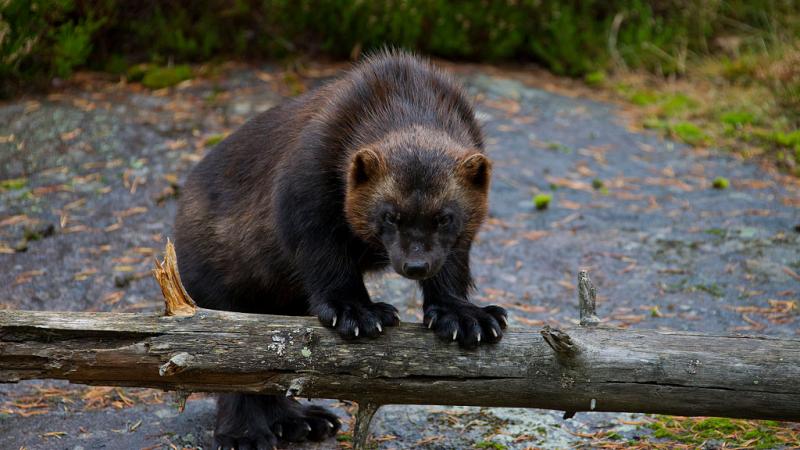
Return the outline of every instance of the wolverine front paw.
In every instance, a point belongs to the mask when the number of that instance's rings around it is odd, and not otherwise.
[[[399,313],[395,307],[386,303],[342,303],[325,305],[317,314],[323,325],[334,328],[344,339],[352,339],[362,336],[375,337],[383,332],[384,327],[395,326],[399,324]]]
[[[458,341],[459,345],[466,348],[473,348],[482,343],[496,343],[504,336],[502,331],[507,325],[507,313],[504,308],[493,305],[482,308],[469,303],[447,305],[435,305],[425,308],[424,324],[435,332],[441,339],[449,341]]]

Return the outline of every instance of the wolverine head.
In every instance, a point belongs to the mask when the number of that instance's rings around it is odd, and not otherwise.
[[[408,278],[419,280],[434,277],[453,251],[466,251],[486,215],[491,163],[479,150],[458,144],[443,133],[418,127],[401,132],[391,133],[378,141],[356,151],[348,161],[348,176],[345,203],[345,215],[353,231],[364,240],[383,246],[395,271]]]

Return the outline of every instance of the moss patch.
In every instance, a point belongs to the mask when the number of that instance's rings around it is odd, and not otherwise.
[[[671,132],[676,136],[686,143],[694,146],[703,144],[708,141],[708,136],[697,126],[692,123],[686,122],[681,122],[671,126]]]
[[[718,189],[726,189],[728,188],[730,184],[728,179],[724,177],[717,177],[712,180],[712,184],[713,188]]]
[[[27,182],[28,182],[27,178],[15,178],[13,179],[8,179],[0,181],[0,191],[4,191],[19,190],[23,189],[27,186]]]
[[[192,78],[192,69],[187,65],[178,65],[169,67],[157,67],[148,69],[144,74],[141,81],[144,86],[153,89],[160,89],[173,86],[185,80]]]
[[[506,450],[507,446],[496,442],[488,441],[481,441],[474,444],[474,448],[479,449],[502,450]]]
[[[548,194],[538,194],[533,197],[533,202],[537,210],[544,210],[548,208],[552,199],[552,195]]]
[[[204,142],[204,146],[206,147],[210,147],[215,145],[222,141],[226,136],[223,134],[216,134],[208,137]]]
[[[599,86],[605,83],[606,79],[605,73],[601,71],[595,71],[589,73],[584,76],[584,81],[590,86]]]
[[[713,440],[723,443],[722,447],[730,447],[764,449],[779,447],[786,445],[796,445],[800,427],[795,427],[789,424],[783,424],[773,421],[755,421],[720,418],[686,418],[663,416],[659,416],[645,427],[651,429],[654,438],[681,442],[686,444],[699,446],[708,441]]]

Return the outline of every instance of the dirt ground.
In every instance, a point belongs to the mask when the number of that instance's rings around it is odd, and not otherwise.
[[[714,150],[693,149],[632,128],[621,106],[572,95],[567,88],[542,89],[543,83],[522,71],[454,66],[474,99],[488,138],[488,153],[495,163],[489,218],[471,255],[478,288],[474,302],[500,304],[509,310],[511,328],[569,324],[577,321],[575,282],[579,268],[588,269],[598,289],[598,314],[610,326],[800,337],[800,183],[763,167]],[[175,88],[155,91],[86,74],[54,93],[0,104],[0,182],[0,251],[0,308],[47,310],[156,311],[161,307],[159,291],[148,271],[170,235],[182,178],[208,148],[251,116],[333,75],[340,66],[315,65],[298,76],[273,66],[230,65],[212,77],[187,81]],[[106,449],[208,447],[213,423],[213,399],[195,393],[179,415],[169,395],[146,389],[93,388],[58,382],[29,382],[0,386],[0,448]],[[564,421],[558,411],[434,406],[387,406],[381,410],[371,428],[378,448],[562,448],[592,445],[598,433],[634,442],[651,434],[646,415],[583,413]],[[421,321],[421,297],[412,283],[391,274],[368,282],[374,298],[395,304],[406,321]],[[544,192],[553,195],[548,209],[536,210],[531,197]],[[296,448],[336,448],[348,445],[346,434],[339,440]],[[347,422],[351,405],[329,401]],[[727,189],[713,189],[712,179],[722,176],[731,182]]]

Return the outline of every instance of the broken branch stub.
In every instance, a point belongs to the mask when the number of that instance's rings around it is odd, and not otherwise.
[[[168,238],[165,250],[164,260],[160,262],[156,259],[155,263],[156,267],[152,272],[161,289],[165,302],[165,316],[190,316],[194,315],[197,309],[196,303],[189,295],[182,284],[177,265],[177,259],[174,246]]]
[[[596,290],[589,277],[587,271],[580,271],[578,279],[578,291],[580,314],[580,326],[595,326],[600,323],[600,321],[596,314]]]

